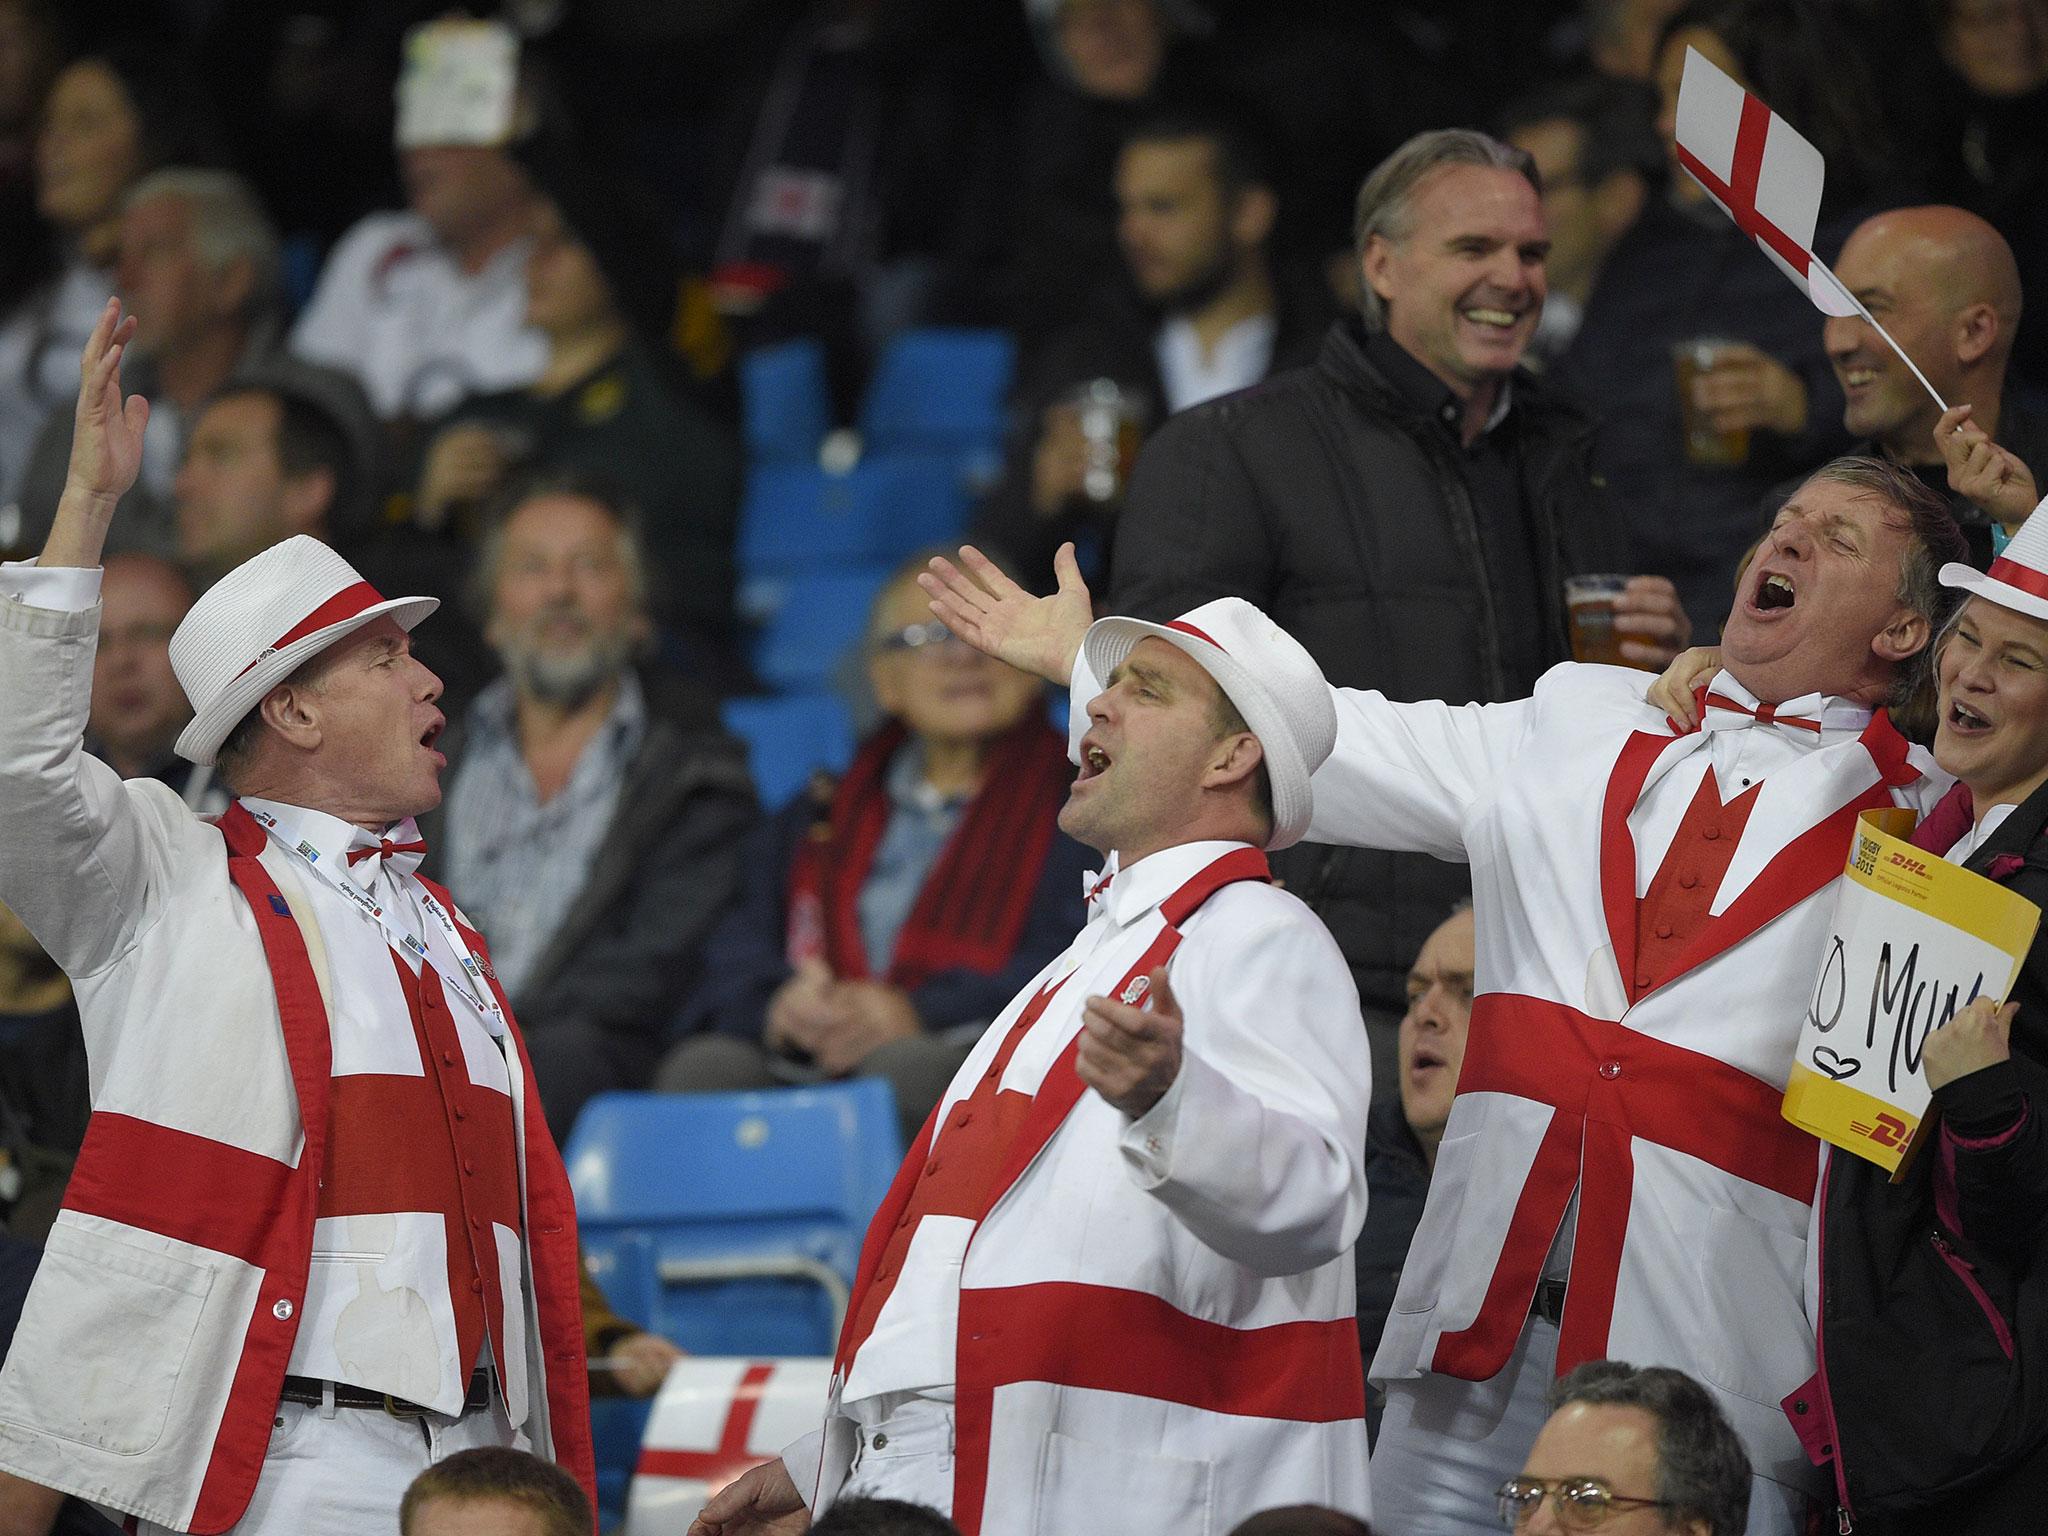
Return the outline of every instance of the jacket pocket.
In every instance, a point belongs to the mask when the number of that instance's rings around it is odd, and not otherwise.
[[[1437,1306],[1453,1253],[1474,1158],[1482,1132],[1473,1132],[1442,1141],[1430,1180],[1430,1195],[1403,1264],[1392,1308],[1395,1313],[1423,1313]]]
[[[115,1455],[130,1456],[146,1453],[162,1438],[188,1353],[194,1341],[214,1276],[204,1265],[61,1221],[52,1228],[0,1385],[0,1419]]]
[[[1982,1282],[1975,1265],[1961,1254],[1941,1231],[1930,1232],[1930,1242],[1949,1269],[1958,1279],[1984,1317],[2000,1349],[2008,1360],[2014,1358],[2015,1348],[2011,1327]]]
[[[1034,1501],[1037,1515],[1032,1530],[1074,1534],[1106,1528],[1106,1511],[1121,1511],[1114,1525],[1128,1536],[1212,1536],[1214,1463],[1140,1454],[1124,1446],[1108,1446],[1048,1431],[1042,1438]]]
[[[1692,1335],[1701,1375],[1725,1392],[1774,1408],[1814,1370],[1814,1341],[1804,1310],[1805,1239],[1728,1209],[1713,1209],[1708,1216],[1708,1241],[1697,1261],[1701,1292]]]

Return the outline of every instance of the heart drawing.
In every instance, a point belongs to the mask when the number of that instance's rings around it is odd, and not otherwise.
[[[1838,1082],[1855,1075],[1861,1068],[1861,1059],[1841,1055],[1826,1045],[1816,1045],[1811,1054],[1812,1065]]]

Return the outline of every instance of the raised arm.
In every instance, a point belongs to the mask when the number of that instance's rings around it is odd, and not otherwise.
[[[76,407],[71,459],[55,519],[37,565],[42,568],[97,568],[118,501],[133,485],[139,471],[149,404],[142,396],[122,396],[120,363],[137,324],[133,316],[122,317],[119,299],[109,299],[81,358],[81,388]]]
[[[110,301],[84,351],[71,464],[59,508],[41,559],[36,565],[0,567],[0,894],[54,959],[74,977],[95,970],[119,953],[143,921],[153,887],[151,842],[142,813],[115,773],[83,750],[98,622],[98,565],[118,499],[135,481],[148,405],[138,397],[123,398],[119,372],[122,350],[134,327]]]

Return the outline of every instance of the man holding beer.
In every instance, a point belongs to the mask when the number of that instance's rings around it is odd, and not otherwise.
[[[1525,695],[1548,666],[1569,657],[1564,582],[1569,573],[1630,571],[1618,520],[1597,491],[1588,468],[1592,423],[1519,366],[1545,301],[1548,235],[1529,155],[1476,132],[1457,130],[1417,135],[1367,177],[1354,220],[1361,312],[1332,326],[1316,363],[1171,417],[1140,453],[1117,530],[1110,598],[1115,610],[1163,620],[1221,594],[1245,596],[1299,637],[1333,682],[1405,699],[1500,700]],[[1464,872],[1409,855],[1306,846],[1282,856],[1282,876],[1332,928],[1355,972],[1383,1081],[1395,1074],[1394,1044],[1410,960],[1463,892]],[[1637,577],[1615,591],[1613,629],[1625,661],[1655,666],[1684,643],[1689,628],[1668,580]]]

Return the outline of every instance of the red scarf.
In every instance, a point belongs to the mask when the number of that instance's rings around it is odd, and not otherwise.
[[[885,981],[908,992],[949,969],[991,974],[1007,964],[1021,938],[1073,773],[1062,737],[1036,711],[989,746],[981,784],[930,870],[898,938]],[[893,809],[886,781],[888,765],[909,737],[901,724],[892,723],[865,741],[835,793],[827,817],[798,848],[791,873],[787,949],[791,963],[821,957],[840,980],[870,977],[857,903]]]

